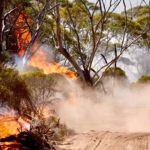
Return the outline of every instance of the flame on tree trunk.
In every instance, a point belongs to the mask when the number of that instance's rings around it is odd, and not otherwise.
[[[67,68],[62,66],[59,64],[55,62],[49,62],[46,55],[42,49],[37,50],[37,48],[39,44],[38,42],[35,42],[33,48],[30,49],[30,52],[33,53],[35,52],[36,53],[32,56],[31,57],[28,62],[28,65],[41,69],[45,74],[56,73],[63,74],[73,79],[77,78],[76,77],[76,73],[72,71]],[[31,41],[32,39],[32,37],[28,24],[30,24],[32,23],[32,19],[28,17],[28,16],[25,12],[21,12],[19,16],[16,21],[16,25],[15,23],[16,28],[15,32],[17,39],[18,51],[18,55],[21,57],[23,57],[25,53],[27,47]],[[36,50],[35,48],[36,46]]]
[[[37,68],[41,70],[44,70],[42,71],[46,74],[57,73],[68,76],[69,78],[76,79],[76,75],[75,72],[72,71],[67,68],[62,66],[59,64],[55,62],[50,62],[48,59],[48,57],[44,51],[40,49],[41,50],[38,50],[28,62],[29,65],[33,67]]]
[[[28,23],[29,24],[31,24],[32,21],[25,12],[22,11],[16,21],[15,26],[16,29],[15,32],[17,40],[18,50],[18,55],[21,57],[25,54],[26,48],[30,42],[32,38],[31,33],[29,27]]]

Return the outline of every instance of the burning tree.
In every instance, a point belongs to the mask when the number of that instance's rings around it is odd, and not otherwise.
[[[126,2],[123,0],[112,0],[106,4],[104,0],[97,0],[94,4],[86,0],[78,1],[73,1],[71,2],[67,0],[63,1],[56,0],[40,1],[31,1],[25,2],[20,0],[14,3],[15,7],[11,6],[13,9],[4,15],[4,21],[2,18],[1,27],[1,33],[7,34],[5,32],[7,28],[5,21],[9,20],[14,16],[14,22],[12,19],[12,26],[10,34],[16,37],[16,41],[15,42],[17,46],[16,50],[19,50],[20,55],[24,55],[26,61],[32,59],[32,57],[36,51],[31,50],[33,45],[37,40],[51,45],[56,54],[60,53],[63,55],[59,56],[57,54],[56,60],[60,61],[65,58],[65,62],[67,66],[72,67],[77,73],[80,78],[91,85],[95,85],[101,81],[102,76],[102,71],[106,70],[113,65],[117,68],[117,61],[120,57],[130,46],[134,44],[138,41],[142,39],[148,39],[149,34],[147,34],[148,28],[148,23],[144,28],[141,23],[136,21],[131,11],[127,11]],[[124,6],[122,15],[115,12],[115,11],[122,2],[123,8]],[[110,51],[114,51],[114,57],[109,62],[106,57]],[[6,2],[3,2],[1,6],[2,8]],[[18,15],[13,14],[16,10]],[[98,65],[103,62],[104,65]],[[80,11],[80,18],[78,15]],[[149,8],[148,4],[145,5]],[[3,16],[2,12],[0,16]],[[102,60],[100,63],[99,59]],[[1,41],[3,40],[1,36]],[[113,42],[115,39],[115,43]],[[25,53],[22,51],[26,51]]]
[[[39,69],[43,69],[45,74],[55,73],[64,74],[72,78],[77,78],[77,76],[90,85],[94,86],[98,84],[103,76],[102,71],[110,72],[109,68],[114,65],[111,69],[111,72],[118,70],[117,65],[117,61],[126,50],[133,44],[138,42],[142,45],[149,47],[149,29],[148,25],[144,26],[142,25],[142,21],[133,16],[132,10],[127,11],[125,0],[110,0],[107,6],[104,0],[97,0],[94,4],[86,0],[75,0],[71,1],[67,0],[62,1],[60,0],[42,0],[38,1],[34,0],[24,1],[25,0],[9,1],[1,0],[0,11],[0,66],[9,66],[8,62],[10,62],[10,57],[16,54],[34,67],[38,67]],[[7,105],[20,113],[20,114],[30,112],[34,110],[33,102],[37,102],[38,107],[40,103],[44,104],[46,100],[50,98],[53,91],[50,85],[49,78],[44,74],[34,75],[26,78],[26,84],[17,72],[10,69],[0,69],[0,101],[2,105]],[[50,61],[47,61],[47,57],[43,51],[39,52],[41,46],[40,42],[43,43],[50,44],[56,55],[54,60]],[[124,8],[123,12],[119,14],[115,12],[119,4],[123,4]],[[106,57],[107,53],[111,51],[114,53],[114,58],[108,61]],[[40,130],[44,127],[43,132],[40,132],[40,136],[45,134],[45,130],[50,131],[43,124],[36,130]],[[12,137],[16,140],[20,140],[20,136],[28,135],[32,137],[32,135],[25,132],[25,133]],[[74,72],[64,67],[62,67],[55,61],[60,61],[70,68],[74,70]],[[147,6],[145,10],[149,16],[149,6]],[[103,65],[100,65],[99,57],[104,62]],[[56,121],[56,126],[59,126],[59,122]],[[150,24],[147,20],[145,24]],[[30,88],[31,93],[29,93],[28,88]],[[4,141],[8,139],[3,139]],[[139,8],[141,10],[140,5]]]

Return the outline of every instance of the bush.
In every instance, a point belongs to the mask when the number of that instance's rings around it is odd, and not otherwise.
[[[54,95],[54,87],[53,89],[54,80],[51,78],[52,77],[41,72],[29,72],[27,73],[22,75],[22,77],[27,85],[28,89],[29,89],[31,94],[31,98],[36,108],[36,113],[37,111],[38,115],[42,116],[43,114],[44,108],[50,104],[51,104],[53,93]]]
[[[60,123],[60,119],[56,116],[51,116],[48,118],[40,118],[37,120],[35,120],[33,121],[31,131],[37,135],[39,135],[39,136],[44,138],[42,139],[46,139],[50,142],[49,143],[57,141],[62,141],[66,136],[76,133],[73,130],[69,129],[68,129],[66,125],[62,123]]]
[[[112,68],[108,68],[105,72],[104,70],[103,76],[106,77],[112,76],[119,77],[120,78],[121,77],[122,79],[122,77],[125,78],[126,78],[126,74],[125,73],[121,68],[117,67],[118,68],[110,67]]]
[[[32,100],[36,108],[37,116],[35,117],[33,117],[31,125],[32,125],[32,132],[36,133],[36,135],[42,136],[50,141],[59,141],[63,140],[66,135],[74,133],[73,132],[73,131],[69,129],[63,124],[59,122],[59,119],[55,111],[55,107],[52,106],[55,105],[54,97],[55,91],[60,92],[64,91],[64,89],[61,89],[62,85],[64,86],[64,84],[68,84],[67,80],[62,75],[58,74],[54,73],[56,74],[45,75],[44,73],[40,72],[29,72],[27,73],[22,75],[22,77],[25,81],[27,85],[31,92],[31,94]],[[45,115],[44,110],[46,110],[48,108],[46,115],[45,117]],[[60,85],[61,83],[61,87]]]
[[[145,75],[141,76],[138,80],[139,83],[150,83],[150,75]]]
[[[17,71],[11,68],[2,68],[1,66],[0,71],[0,102],[1,106],[8,106],[13,109],[18,111],[19,113],[23,113],[25,111],[26,113],[29,112],[33,111],[34,109],[33,105],[30,98],[30,93],[26,85],[26,84],[23,79],[22,79]]]

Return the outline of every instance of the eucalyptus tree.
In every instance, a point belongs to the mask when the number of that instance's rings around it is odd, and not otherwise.
[[[144,33],[141,38],[141,41],[137,44],[141,47],[143,47],[147,49],[148,50],[150,50],[150,5],[147,5],[143,6],[138,6],[134,8],[128,10],[128,16],[130,16],[131,17],[132,15],[132,20],[134,20],[134,22],[140,26],[142,32],[143,31]]]
[[[128,17],[127,12],[126,4],[124,0],[118,0],[110,1],[108,7],[103,0],[101,1],[97,0],[95,4],[94,3],[90,3],[86,0],[82,0],[80,1],[76,0],[71,2],[66,1],[57,6],[53,14],[56,24],[56,30],[54,33],[57,42],[55,47],[58,47],[58,51],[65,56],[65,57],[74,67],[81,78],[89,84],[94,85],[98,83],[102,76],[98,73],[103,69],[108,69],[111,65],[115,64],[119,58],[123,53],[125,51],[133,44],[139,40],[145,33],[147,29],[143,28],[143,31],[140,25],[130,18]],[[102,56],[106,64],[98,69],[96,71],[94,67],[95,59],[97,55]],[[103,54],[107,50],[111,48],[115,51],[115,56],[109,63]],[[124,13],[120,14],[114,13],[115,10],[122,1],[124,8],[123,7]],[[117,43],[113,44],[112,38],[118,39]],[[59,1],[55,1],[55,4],[59,3]],[[97,76],[97,78],[94,77]]]
[[[126,5],[125,0],[111,0],[106,4],[104,0],[98,0],[94,3],[92,3],[87,0],[71,0],[73,1],[65,0],[43,0],[37,1],[33,0],[28,2],[22,0],[18,0],[14,1],[14,5],[14,9],[16,6],[28,13],[33,20],[32,23],[27,24],[32,35],[32,39],[26,47],[26,51],[25,56],[28,60],[32,57],[32,53],[30,50],[31,47],[37,39],[44,43],[51,44],[56,54],[62,54],[56,56],[58,62],[60,58],[67,60],[67,65],[71,68],[75,70],[80,78],[87,83],[91,85],[96,85],[100,81],[102,76],[101,71],[107,69],[114,64],[116,67],[117,61],[120,57],[131,45],[136,43],[143,38],[146,34],[148,29],[142,23],[139,19],[135,21],[131,15],[133,16],[131,12],[129,17]],[[115,56],[112,60],[108,61],[105,56],[105,52],[109,50],[114,51]],[[123,13],[119,14],[115,12],[120,3],[123,3]],[[106,65],[101,66],[98,58],[102,58]],[[98,68],[94,68],[95,64],[97,64]],[[143,41],[145,42],[145,38]]]

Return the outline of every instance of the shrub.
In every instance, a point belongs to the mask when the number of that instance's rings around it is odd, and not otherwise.
[[[125,73],[121,68],[117,67],[117,68],[112,67],[110,68],[109,68],[105,71],[104,71],[103,75],[104,77],[113,76],[126,78],[126,74]]]
[[[141,76],[138,80],[139,83],[150,83],[150,75],[145,75]]]
[[[20,113],[23,113],[25,111],[26,113],[29,112],[33,111],[34,109],[33,105],[30,98],[30,93],[26,85],[26,84],[23,79],[22,79],[17,71],[11,68],[0,68],[0,102],[1,106],[5,106],[6,105],[16,110]]]

